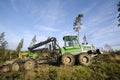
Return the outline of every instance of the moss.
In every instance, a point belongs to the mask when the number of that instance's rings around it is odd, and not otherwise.
[[[29,71],[15,72],[0,73],[0,80],[27,80],[29,77],[29,80],[119,80],[120,78],[120,62],[119,64],[120,58],[120,52],[112,52],[110,53],[109,53],[97,56],[98,57],[93,58],[93,61],[91,65],[87,67],[79,65],[71,66],[73,67],[65,66],[57,66],[47,65],[43,65],[39,67]]]
[[[6,73],[2,73],[0,76],[0,80],[23,80],[24,79],[24,75],[23,72],[10,72]]]

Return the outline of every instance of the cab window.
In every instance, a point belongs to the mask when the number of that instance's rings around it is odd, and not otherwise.
[[[72,40],[68,39],[66,41],[66,46],[73,46]]]

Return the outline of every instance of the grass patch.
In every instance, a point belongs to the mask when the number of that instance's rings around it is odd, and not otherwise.
[[[87,67],[79,65],[78,67],[78,65],[70,67],[61,65],[61,66],[44,65],[43,65],[39,67],[29,71],[17,72],[0,73],[0,80],[120,80],[120,52],[109,52],[111,53],[103,54],[93,58],[93,61],[91,65]]]

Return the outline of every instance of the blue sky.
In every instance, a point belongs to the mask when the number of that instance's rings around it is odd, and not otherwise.
[[[120,0],[0,0],[0,33],[5,32],[5,38],[8,42],[8,48],[11,49],[16,49],[17,46],[21,39],[24,38],[24,45],[23,50],[27,50],[27,48],[29,45],[33,36],[36,35],[37,37],[37,42],[39,42],[47,39],[47,37],[56,37],[58,41],[60,46],[64,46],[63,45],[62,37],[65,35],[73,35],[77,34],[73,29],[73,23],[75,19],[75,18],[79,13],[83,13],[85,15],[84,16],[81,23],[84,24],[81,26],[80,35],[80,42],[82,42],[82,38],[85,34],[87,37],[87,39],[90,44],[94,44],[95,46],[99,48],[104,47],[105,44],[109,44],[112,48],[116,49],[120,49],[120,27],[117,27],[117,23],[118,23],[116,18],[118,14],[117,9],[117,5],[119,1]]]

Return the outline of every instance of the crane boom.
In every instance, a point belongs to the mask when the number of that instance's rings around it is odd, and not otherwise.
[[[27,50],[32,51],[36,48],[42,46],[51,42],[52,42],[52,45],[54,49],[56,45],[59,46],[56,44],[56,40],[57,41],[55,37],[50,37],[52,38],[49,38],[46,40],[38,43],[30,47],[27,48],[29,49]]]

